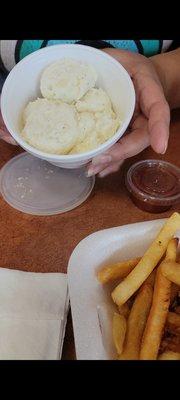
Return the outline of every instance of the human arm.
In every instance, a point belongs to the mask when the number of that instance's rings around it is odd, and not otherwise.
[[[180,108],[180,48],[177,49],[170,52],[164,53],[154,56],[150,58],[159,76],[163,86],[165,96],[171,109]]]

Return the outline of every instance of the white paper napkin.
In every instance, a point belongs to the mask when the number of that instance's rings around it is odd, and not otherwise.
[[[58,273],[34,273],[8,269],[0,268],[0,360],[6,359],[10,360],[14,359],[23,360],[31,359],[38,360],[60,359],[61,355],[65,329],[69,303],[69,299],[66,274]]]

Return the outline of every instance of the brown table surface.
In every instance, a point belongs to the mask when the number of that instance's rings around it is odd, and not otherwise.
[[[171,214],[173,210],[168,211],[162,214],[151,214],[140,210],[133,204],[128,196],[124,183],[124,175],[130,165],[138,160],[152,158],[163,159],[173,163],[180,167],[180,109],[173,113],[169,146],[165,155],[161,156],[157,155],[149,148],[142,152],[141,154],[126,161],[120,171],[103,179],[97,178],[93,192],[86,202],[77,208],[69,212],[62,214],[53,216],[41,217],[24,214],[12,208],[0,196],[0,267],[24,270],[24,271],[43,272],[66,272],[69,258],[76,245],[84,238],[95,231],[116,226],[143,221],[167,217]],[[65,359],[75,359],[75,350],[71,315],[69,311],[62,358]],[[6,142],[0,141],[0,168],[13,157],[22,152],[22,149],[5,143]],[[178,205],[175,210],[179,210]]]

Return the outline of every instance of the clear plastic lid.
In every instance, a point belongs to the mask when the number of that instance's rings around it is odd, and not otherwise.
[[[77,169],[63,169],[55,166],[43,160],[24,152],[10,160],[1,170],[0,179],[0,187],[1,193],[6,202],[16,209],[25,213],[36,215],[52,215],[62,213],[73,209],[85,201],[92,191],[95,181],[94,177],[87,178],[85,172],[85,167]]]

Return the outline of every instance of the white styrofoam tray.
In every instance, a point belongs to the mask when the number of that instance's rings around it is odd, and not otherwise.
[[[110,295],[112,288],[110,285],[104,286],[99,283],[96,277],[98,269],[107,264],[134,257],[142,256],[163,225],[166,219],[160,219],[153,221],[138,223],[103,230],[92,234],[80,242],[74,250],[70,258],[68,266],[68,282],[74,332],[76,352],[76,356],[78,360],[106,360],[115,358],[115,351],[112,339],[112,311],[115,309]]]

